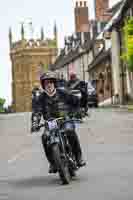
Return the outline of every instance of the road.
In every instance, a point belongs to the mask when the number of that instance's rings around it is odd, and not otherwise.
[[[78,200],[82,199],[87,200],[89,199],[94,200],[133,200],[133,191],[132,187],[133,183],[133,120],[133,114],[120,109],[101,109],[93,110],[90,111],[90,117],[85,119],[83,124],[78,130],[78,134],[80,138],[83,149],[84,157],[87,162],[87,166],[79,170],[76,178],[73,179],[69,186],[61,186],[58,176],[48,174],[48,165],[42,149],[40,138],[40,133],[37,135],[31,135],[29,130],[30,126],[30,113],[9,115],[0,115],[0,144],[1,148],[0,155],[0,163],[1,167],[0,174],[0,200],[8,199],[13,200],[63,200],[74,199]]]

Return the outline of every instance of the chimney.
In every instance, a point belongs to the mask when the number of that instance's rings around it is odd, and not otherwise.
[[[108,15],[107,14],[107,10],[109,7],[109,0],[95,0],[94,3],[95,1],[94,7],[95,5],[95,15],[96,21],[105,22],[107,22],[110,18],[112,16]]]
[[[88,10],[87,1],[76,1],[75,10],[74,8],[75,18],[75,30],[76,34],[78,32],[89,32],[89,17]]]

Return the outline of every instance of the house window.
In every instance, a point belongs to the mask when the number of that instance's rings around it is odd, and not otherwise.
[[[129,8],[131,9],[128,9],[127,15],[129,18],[133,17],[133,8]]]
[[[129,11],[129,16],[131,19],[132,15],[132,8],[130,8]]]
[[[133,8],[131,8],[131,17],[133,17]]]

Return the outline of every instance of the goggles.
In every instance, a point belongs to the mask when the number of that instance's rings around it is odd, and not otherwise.
[[[54,83],[54,81],[52,80],[46,80],[48,79],[44,80],[44,85],[46,85],[50,83]]]

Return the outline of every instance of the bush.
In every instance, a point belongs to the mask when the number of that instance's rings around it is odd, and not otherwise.
[[[122,56],[123,60],[127,62],[129,70],[133,72],[133,16],[132,18],[127,20],[125,25],[124,28],[124,39],[125,51]]]
[[[5,99],[1,98],[0,99],[0,113],[3,113],[4,111],[4,107]]]

